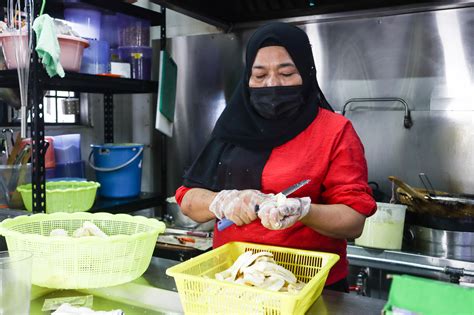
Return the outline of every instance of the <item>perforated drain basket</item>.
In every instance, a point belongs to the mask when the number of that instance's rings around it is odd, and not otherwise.
[[[158,235],[165,230],[165,224],[155,219],[124,214],[92,213],[80,212],[82,213],[64,213],[38,214],[7,219],[0,223],[0,234],[5,236],[7,244],[9,250],[25,250],[33,253],[32,283],[39,286],[61,289],[80,289],[113,286],[131,281],[141,276],[149,266]],[[71,236],[73,231],[82,226],[85,221],[91,221],[110,237],[105,238],[93,237],[87,237],[77,238],[60,236],[50,237],[50,232],[54,229],[65,229]]]
[[[166,273],[175,278],[179,295],[186,314],[303,314],[314,302],[320,296],[330,269],[339,259],[339,256],[335,254],[295,249],[240,242],[229,243],[211,251],[167,269]],[[297,295],[286,292],[276,292],[228,282],[216,280],[215,274],[229,268],[241,254],[250,250],[254,252],[268,251],[272,253],[277,263],[294,273],[297,279],[307,283]]]

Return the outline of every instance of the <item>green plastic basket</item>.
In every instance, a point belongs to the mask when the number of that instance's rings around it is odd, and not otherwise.
[[[81,212],[90,210],[94,203],[97,190],[100,185],[99,183],[91,181],[60,181],[56,182],[46,182],[46,213],[61,212]],[[32,211],[32,184],[27,184],[18,187],[17,189],[20,193],[26,208],[28,211]]]
[[[165,224],[155,219],[124,214],[117,214],[80,212],[74,213],[36,214],[28,216],[19,216],[11,219],[7,219],[0,223],[0,234],[5,236],[7,244],[9,250],[25,250],[33,253],[32,283],[39,286],[60,289],[81,289],[105,287],[126,283],[140,277],[148,268],[156,243],[159,234],[164,232]],[[77,238],[61,236],[51,237],[50,232],[54,229],[65,229],[71,236],[73,231],[82,226],[85,221],[91,221],[110,237],[105,238],[95,237],[87,237]]]

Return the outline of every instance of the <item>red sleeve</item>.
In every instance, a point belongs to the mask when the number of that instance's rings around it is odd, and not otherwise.
[[[368,169],[364,154],[364,149],[362,144],[351,123],[347,122],[336,140],[332,149],[331,162],[326,176],[323,182],[324,190],[322,194],[323,201],[328,204],[343,204],[348,206],[362,214],[368,216],[372,215],[376,209],[376,204],[372,196],[372,192],[368,182]]]
[[[176,190],[175,195],[176,201],[179,206],[181,206],[181,203],[184,196],[191,188],[185,187],[186,186],[181,186]]]

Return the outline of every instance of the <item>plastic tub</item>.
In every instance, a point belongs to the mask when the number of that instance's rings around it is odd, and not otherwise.
[[[69,163],[74,162],[81,161],[81,134],[67,134],[65,135],[53,136],[54,142],[54,148],[56,163]]]
[[[164,233],[165,227],[164,223],[154,219],[123,214],[95,213],[67,213],[37,214],[7,219],[0,223],[0,234],[4,235],[10,250],[21,249],[33,253],[32,283],[39,286],[60,289],[100,288],[117,285],[129,282],[141,276],[149,266],[159,233]],[[70,235],[78,228],[82,226],[85,221],[90,221],[100,228],[109,237],[84,237],[80,238],[68,237],[49,237],[52,230],[62,228]]]
[[[130,63],[131,67],[131,76],[133,79],[150,80],[151,76],[152,54],[152,48],[148,47],[118,47],[119,56],[120,60],[124,62]]]
[[[359,238],[355,239],[355,245],[384,249],[401,250],[404,225],[406,209],[406,205],[384,203],[377,203],[377,210],[375,214],[366,219],[362,235]]]
[[[101,20],[102,15],[100,11],[92,9],[86,8],[65,8],[64,11],[64,17],[66,21],[70,22],[71,27],[82,37],[100,40]]]
[[[60,181],[56,182],[46,182],[46,213],[61,212],[80,212],[89,210],[93,206],[97,190],[100,184],[92,181],[88,182],[78,181],[80,182],[70,181]],[[20,193],[27,210],[32,211],[32,184],[27,184],[18,187],[17,189]]]
[[[166,270],[166,274],[175,278],[176,285],[185,314],[270,314],[274,315],[293,314],[304,314],[307,310],[321,294],[330,269],[339,259],[338,255],[329,253],[241,242],[231,242],[172,267]],[[272,253],[276,262],[280,265],[294,273],[297,279],[306,283],[302,290],[295,294],[291,294],[287,292],[277,292],[215,279],[215,274],[229,268],[241,254],[247,251],[257,252],[266,251]]]
[[[64,35],[58,35],[58,41],[61,49],[60,62],[64,69],[70,71],[79,72],[84,48],[88,47],[88,41],[81,38]],[[17,63],[15,55],[15,47],[14,40],[19,37],[12,34],[0,34],[0,40],[6,65],[8,69],[17,69]],[[26,35],[23,35],[23,47],[27,47]],[[24,63],[20,63],[20,67],[24,67]],[[29,60],[26,57],[25,60]]]
[[[81,178],[85,177],[85,161],[80,161],[65,163],[57,163],[55,169],[55,177],[81,177]]]
[[[0,165],[0,208],[25,209],[20,193],[17,191],[17,187],[26,184],[31,183],[31,176],[32,168],[30,163],[25,165]]]
[[[49,143],[49,144],[44,157],[45,163],[45,168],[54,168],[56,165],[55,155],[54,148],[54,138],[50,136],[45,136],[45,141]],[[31,144],[31,138],[26,138],[22,140],[21,141],[20,149],[23,149],[26,144],[32,145]]]
[[[61,49],[60,62],[64,69],[68,71],[79,72],[81,65],[83,53],[85,48],[89,47],[89,42],[84,39],[76,37],[64,35],[58,35],[58,39]]]
[[[95,74],[108,73],[109,63],[109,45],[106,41],[90,39],[89,42],[89,48],[85,49],[84,52],[81,67],[81,73]]]
[[[118,46],[150,46],[150,21],[145,20],[137,18],[128,15],[117,13],[118,23],[119,36],[118,41]]]
[[[92,150],[89,156],[89,164],[96,172],[97,181],[102,185],[99,194],[104,197],[115,198],[125,198],[137,196],[141,190],[142,163],[144,146],[141,144],[113,144],[95,145],[91,145]]]
[[[101,32],[101,36],[100,34],[101,39],[108,42],[110,47],[113,48],[117,48],[118,46],[119,38],[118,23],[118,19],[117,15],[113,14],[104,14],[103,16],[102,14]]]
[[[15,42],[19,41],[20,36],[9,33],[0,33],[0,45],[1,43],[4,58],[7,69],[16,69],[17,67],[16,51],[15,46]],[[25,63],[21,61],[22,60],[29,60],[27,53],[26,47],[28,46],[26,34],[21,36],[22,40],[21,46],[19,46],[20,50],[24,55],[20,57],[20,63],[20,67],[24,67]]]

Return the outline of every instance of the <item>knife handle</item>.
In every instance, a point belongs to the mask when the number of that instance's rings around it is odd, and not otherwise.
[[[228,219],[224,218],[224,219],[219,220],[217,224],[217,227],[219,231],[223,231],[224,230],[230,226],[234,224],[234,222]]]
[[[234,224],[234,222],[228,219],[224,218],[224,219],[219,220],[217,224],[217,227],[219,231],[223,231],[224,230],[230,226]],[[255,212],[258,213],[259,209],[259,205],[256,205],[255,208]]]

